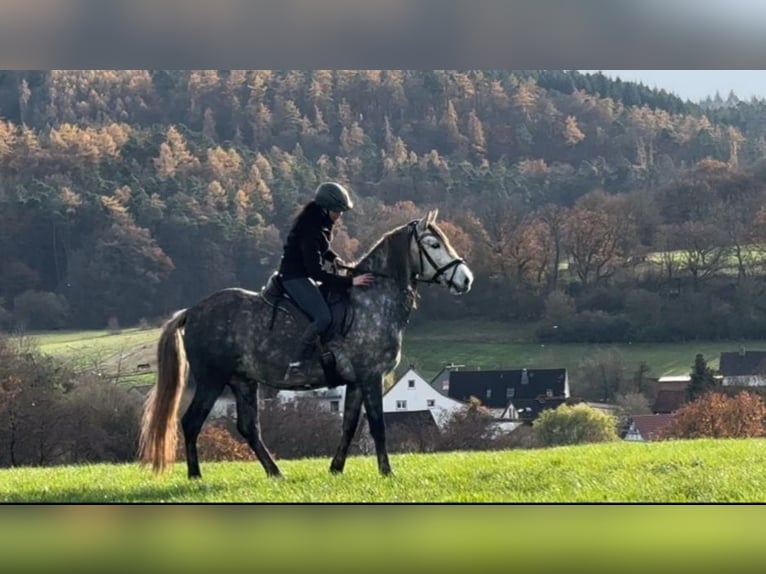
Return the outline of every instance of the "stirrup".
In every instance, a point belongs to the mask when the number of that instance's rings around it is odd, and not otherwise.
[[[309,373],[305,361],[303,361],[297,365],[291,364],[288,367],[283,378],[284,382],[293,384],[295,385],[306,384],[309,379]]]

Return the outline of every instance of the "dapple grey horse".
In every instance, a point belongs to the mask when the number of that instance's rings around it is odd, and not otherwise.
[[[179,404],[187,377],[195,383],[194,396],[181,420],[189,478],[201,478],[197,449],[197,439],[204,421],[227,384],[236,399],[237,427],[269,476],[280,476],[280,471],[262,440],[258,417],[258,391],[261,384],[283,389],[287,388],[283,378],[294,341],[298,339],[307,319],[298,312],[286,312],[275,307],[264,294],[236,288],[219,290],[193,306],[175,314],[163,327],[158,344],[158,379],[147,398],[143,413],[139,453],[142,462],[151,464],[155,473],[162,473],[175,459]],[[341,440],[330,466],[331,473],[343,472],[349,447],[357,427],[363,403],[376,451],[379,472],[385,476],[391,472],[386,446],[382,407],[382,385],[384,377],[395,369],[400,359],[403,333],[416,300],[417,282],[440,284],[456,295],[467,293],[472,287],[473,273],[436,224],[437,211],[433,210],[424,217],[389,231],[353,266],[354,273],[372,272],[376,278],[372,286],[352,288],[348,296],[351,320],[344,336],[335,339],[328,345],[334,356],[338,378],[331,382],[320,360],[312,367],[310,388],[347,385]]]

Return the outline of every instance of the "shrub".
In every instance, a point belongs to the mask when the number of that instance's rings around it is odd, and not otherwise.
[[[72,375],[53,359],[41,356],[32,347],[28,347],[25,340],[0,337],[0,466],[46,465],[62,462],[67,447],[63,437],[68,418],[62,407],[61,397],[70,384]]]
[[[618,439],[616,428],[617,422],[616,418],[583,404],[571,406],[564,404],[556,408],[543,411],[533,424],[540,446],[553,446],[613,441]]]
[[[309,398],[298,398],[290,401],[274,400],[262,400],[259,412],[259,418],[264,442],[274,455],[282,459],[291,459],[307,457],[330,456],[335,453],[341,434],[341,420],[338,414],[330,412]],[[361,433],[357,432],[357,441]],[[364,418],[360,417],[360,425]]]
[[[478,450],[487,449],[492,446],[493,439],[492,418],[489,412],[476,397],[470,397],[469,404],[465,407],[454,412],[446,422],[438,439],[438,450]]]
[[[255,458],[251,448],[239,434],[222,421],[211,421],[203,426],[197,441],[198,447],[198,455],[201,460],[216,461],[249,461]],[[177,459],[185,459],[185,449],[182,435],[179,431]]]
[[[67,460],[72,463],[95,462],[126,462],[135,460],[138,444],[142,397],[125,386],[94,377],[81,380],[65,395],[67,423],[62,432],[62,437],[68,445]]]
[[[22,329],[58,329],[65,325],[69,315],[69,305],[64,297],[51,292],[34,291],[30,290],[23,293],[14,298],[13,312],[15,321]]]
[[[686,404],[677,411],[670,424],[662,433],[662,438],[679,438],[690,439],[707,437],[718,438],[743,438],[764,436],[763,422],[766,415],[766,407],[758,394],[742,391],[732,398],[716,392],[709,392],[691,403]]]
[[[121,333],[121,329],[118,318],[114,316],[110,316],[107,322],[107,330],[110,335],[117,335]]]

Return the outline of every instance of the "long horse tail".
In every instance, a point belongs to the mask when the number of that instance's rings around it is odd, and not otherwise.
[[[155,474],[162,474],[176,458],[178,412],[183,389],[185,384],[188,366],[182,336],[182,330],[186,320],[186,310],[180,310],[164,326],[159,339],[157,350],[157,382],[150,392],[145,402],[141,424],[141,430],[139,446],[139,460],[144,464],[151,463]]]

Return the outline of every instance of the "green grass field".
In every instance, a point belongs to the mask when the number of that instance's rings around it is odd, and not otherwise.
[[[74,331],[31,333],[29,336],[41,352],[58,358],[77,370],[98,372],[117,377],[120,382],[134,384],[151,384],[154,380],[156,344],[161,329],[143,329],[133,328],[123,330],[117,334],[112,334],[107,331]],[[149,365],[149,367],[139,368],[139,365]]]
[[[766,442],[762,439],[732,440],[705,440],[644,443],[619,442],[533,450],[392,455],[393,477],[378,476],[374,456],[348,458],[345,475],[335,476],[328,472],[329,458],[280,461],[284,479],[268,479],[258,462],[202,463],[203,479],[189,482],[184,461],[175,464],[170,474],[156,479],[149,470],[136,464],[0,469],[0,503],[36,502],[104,502],[366,502],[370,503],[429,502],[766,502]]]
[[[766,341],[704,341],[680,343],[595,345],[591,344],[542,344],[531,342],[531,327],[494,322],[462,320],[433,322],[408,329],[405,334],[400,372],[411,364],[429,381],[448,363],[460,364],[468,368],[494,369],[531,368],[566,368],[571,373],[575,372],[582,359],[599,349],[614,348],[623,354],[626,366],[633,371],[643,361],[650,367],[650,376],[681,375],[690,372],[696,353],[702,353],[711,367],[717,368],[721,352],[738,350],[742,346],[752,350],[766,349]],[[154,355],[159,329],[144,330],[127,329],[116,335],[111,335],[106,331],[90,331],[31,334],[41,351],[63,359],[81,368],[99,366],[102,370],[113,373],[119,368],[123,374],[120,380],[150,384],[155,364]],[[135,372],[138,364],[151,364],[150,372]]]

